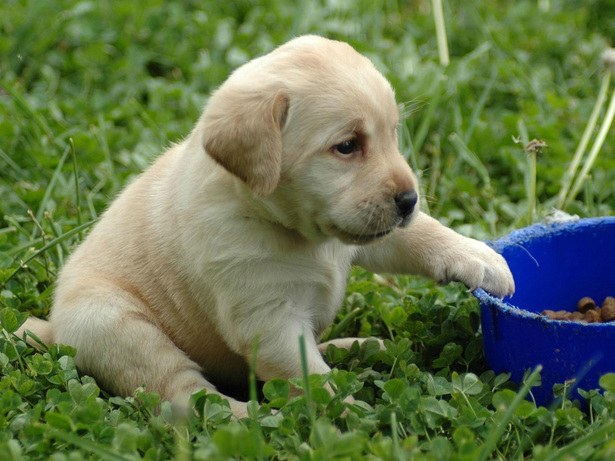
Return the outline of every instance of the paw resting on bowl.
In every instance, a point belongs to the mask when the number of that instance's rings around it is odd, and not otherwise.
[[[436,278],[442,282],[457,281],[462,282],[472,290],[480,288],[493,295],[500,298],[514,294],[515,288],[515,283],[511,272],[504,258],[483,242],[463,237],[461,242],[448,252],[448,257]]]

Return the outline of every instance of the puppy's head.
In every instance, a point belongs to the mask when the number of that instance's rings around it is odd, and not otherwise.
[[[407,224],[415,213],[418,195],[416,178],[399,152],[396,133],[399,117],[392,87],[369,60],[344,43],[306,35],[291,41],[268,54],[241,67],[212,95],[196,130],[202,134],[206,152],[228,171],[242,180],[258,199],[265,202],[272,218],[312,239],[335,237],[347,243],[367,243]]]

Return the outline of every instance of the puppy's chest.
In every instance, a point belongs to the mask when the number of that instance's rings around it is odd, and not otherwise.
[[[295,288],[287,291],[291,302],[301,310],[307,311],[312,319],[315,331],[319,333],[331,323],[342,304],[345,293],[350,262],[343,254],[336,257],[327,254],[311,262],[310,269],[302,274],[300,270],[294,284]]]

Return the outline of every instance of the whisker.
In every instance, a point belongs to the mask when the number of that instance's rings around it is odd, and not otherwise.
[[[419,98],[414,98],[414,99],[402,102],[398,104],[398,107],[400,119],[402,121],[408,118],[413,114],[418,111],[427,104],[427,101]]]

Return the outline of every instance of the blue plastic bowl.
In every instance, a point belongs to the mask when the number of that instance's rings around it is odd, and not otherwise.
[[[615,217],[585,219],[557,224],[541,224],[515,231],[492,244],[495,250],[502,254],[507,261],[515,279],[516,291],[513,296],[500,300],[479,289],[474,292],[481,305],[481,321],[486,361],[495,372],[510,372],[512,381],[520,383],[526,370],[542,365],[542,385],[533,389],[532,394],[539,405],[549,405],[553,400],[553,385],[572,380],[570,397],[579,399],[578,388],[586,390],[598,388],[599,377],[608,372],[615,372],[615,323],[589,324],[575,322],[551,320],[539,314],[545,309],[574,311],[579,298],[590,296],[600,305],[606,296],[615,296]]]

